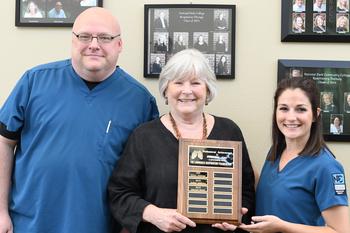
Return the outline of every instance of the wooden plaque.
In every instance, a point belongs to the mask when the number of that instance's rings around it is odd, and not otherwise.
[[[241,202],[242,158],[242,143],[235,141],[207,140],[180,139],[179,144],[178,181],[178,188],[177,211],[197,223],[203,224],[207,224],[227,222],[236,225],[241,222]]]

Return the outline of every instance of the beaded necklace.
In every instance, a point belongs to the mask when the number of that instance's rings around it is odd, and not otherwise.
[[[177,139],[181,138],[181,135],[179,131],[176,123],[171,113],[169,111],[169,115],[170,119],[173,129],[175,132],[176,133],[176,137]],[[207,124],[206,120],[205,115],[206,114],[202,113],[203,121],[203,130],[202,139],[206,139],[207,137]]]

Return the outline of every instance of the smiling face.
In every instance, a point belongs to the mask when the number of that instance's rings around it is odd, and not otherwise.
[[[295,24],[296,28],[297,28],[301,29],[303,26],[303,24],[304,22],[302,17],[298,16],[295,20]]]
[[[223,64],[224,63],[226,62],[226,57],[224,56],[222,56],[220,60]]]
[[[202,35],[201,34],[198,38],[198,42],[201,43],[205,42],[204,41],[204,39]]]
[[[303,4],[303,0],[296,0],[295,3],[297,6],[301,7]]]
[[[324,23],[323,17],[321,16],[317,16],[316,21],[316,25],[320,27],[322,27]]]
[[[297,69],[293,69],[292,71],[292,75],[291,75],[293,78],[298,77],[302,77],[302,73],[301,70]]]
[[[169,82],[166,90],[165,95],[168,99],[168,101],[171,112],[175,112],[178,115],[182,115],[184,116],[202,114],[204,106],[207,95],[207,88],[205,82],[193,75],[187,77],[189,78],[174,80]]]
[[[111,75],[115,69],[119,54],[122,49],[122,42],[119,36],[108,43],[99,43],[96,38],[93,38],[91,42],[80,42],[76,36],[72,35],[72,64],[76,72],[83,78],[90,81],[101,81]],[[90,8],[79,15],[74,24],[73,28],[73,32],[77,34],[86,33],[94,36],[101,35],[105,35],[114,36],[120,34],[120,28],[116,19],[106,10],[102,8]]]
[[[333,122],[334,122],[335,127],[336,126],[340,126],[340,119],[337,117],[335,117]]]
[[[315,0],[315,3],[318,7],[322,7],[321,6],[323,2],[323,0]]]
[[[340,17],[338,20],[338,27],[340,27],[344,28],[346,25],[347,20],[346,17],[342,16],[344,17]]]
[[[160,36],[159,39],[158,39],[160,44],[162,44],[166,41],[165,40],[164,36]]]
[[[62,3],[60,2],[56,2],[55,6],[55,10],[58,12],[60,12],[60,11],[62,8]]]
[[[323,101],[325,105],[330,105],[332,103],[331,99],[331,95],[328,93],[324,93],[323,96]]]
[[[349,0],[340,0],[340,5],[343,7],[347,7],[347,1]]]
[[[38,9],[37,10],[37,5],[33,2],[29,2],[28,9],[31,14],[35,14],[36,13]]]
[[[311,127],[314,117],[312,112],[312,108],[311,103],[304,91],[298,88],[294,89],[287,89],[278,97],[277,107],[275,115],[276,122],[278,127],[281,132],[285,137],[286,142],[295,142],[303,144],[306,144],[310,136]]]

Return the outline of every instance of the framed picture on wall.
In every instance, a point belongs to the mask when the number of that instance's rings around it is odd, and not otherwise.
[[[349,0],[282,0],[281,42],[350,42],[349,19]]]
[[[90,7],[98,6],[102,7],[103,1],[101,0],[62,0],[58,1],[54,0],[16,0],[15,26],[34,27],[68,27],[72,26],[76,18],[81,12]]]
[[[235,5],[219,5],[183,4],[163,4],[159,5],[144,5],[145,26],[144,37],[144,77],[149,77],[158,78],[162,68],[174,54],[184,49],[191,48],[197,49],[204,54],[218,79],[234,79],[235,75]]]
[[[311,78],[316,81],[320,91],[320,99],[323,134],[326,141],[350,141],[350,61],[336,61],[314,60],[278,60],[278,81],[285,78],[291,78],[303,76],[304,77]]]

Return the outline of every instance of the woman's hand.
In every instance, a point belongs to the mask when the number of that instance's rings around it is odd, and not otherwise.
[[[221,223],[218,223],[212,224],[212,227],[218,228],[224,231],[229,231],[227,230],[233,231],[238,227],[235,225],[224,222]],[[242,215],[246,214],[248,211],[248,209],[243,207],[241,210]]]
[[[239,226],[240,228],[249,232],[258,233],[266,233],[279,232],[284,221],[279,218],[275,216],[270,215],[267,215],[263,216],[256,216],[252,217],[252,224],[248,225],[243,224]]]
[[[174,231],[179,232],[186,228],[187,225],[193,227],[197,226],[196,225],[193,221],[177,212],[176,211],[175,209],[171,209],[159,208],[154,205],[150,204],[152,205],[149,205],[144,209],[143,216],[144,221],[152,223],[154,225],[164,232],[172,232]]]
[[[233,231],[238,227],[232,224],[226,223],[228,222],[224,222],[222,223],[218,223],[212,224],[212,228],[213,227],[220,229],[224,231],[229,231],[227,230]]]

